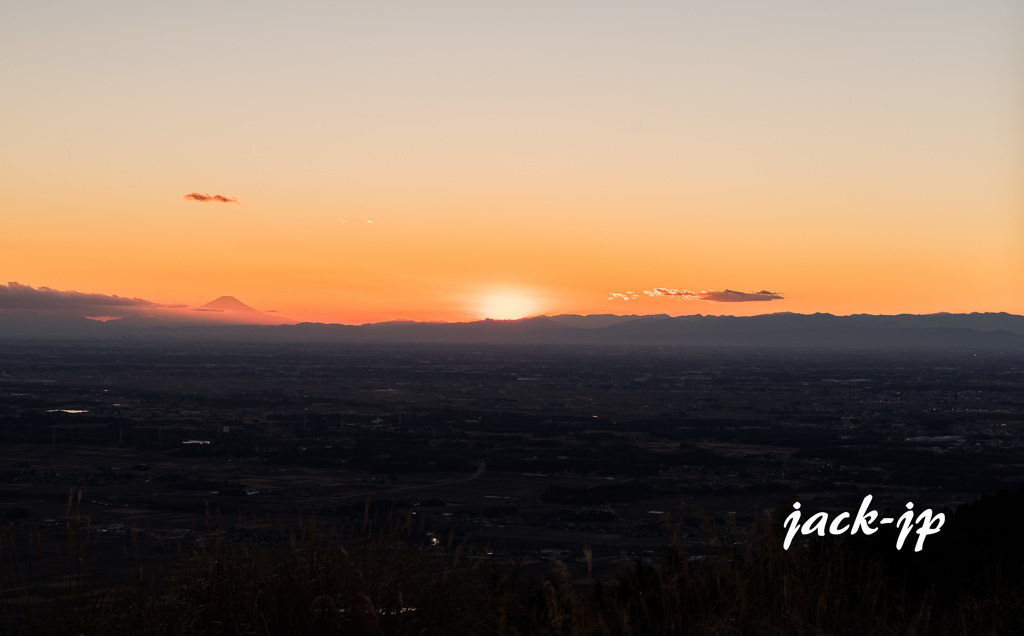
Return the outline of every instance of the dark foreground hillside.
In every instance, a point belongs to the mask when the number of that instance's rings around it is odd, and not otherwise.
[[[1010,634],[1024,631],[1024,551],[1019,543],[1024,487],[962,506],[921,552],[895,551],[895,534],[880,531],[865,541],[814,540],[783,550],[781,520],[762,516],[750,531],[707,526],[703,553],[688,551],[679,535],[680,521],[665,515],[662,553],[623,565],[612,573],[598,574],[588,549],[584,564],[554,562],[540,574],[526,574],[519,559],[491,560],[483,548],[431,533],[414,515],[373,517],[369,505],[361,525],[339,529],[303,519],[289,531],[284,524],[229,523],[211,516],[198,539],[163,559],[146,559],[148,538],[133,530],[124,535],[125,567],[116,575],[91,559],[92,533],[77,512],[78,494],[69,498],[62,545],[45,545],[34,532],[27,544],[15,543],[11,520],[0,527],[1,634],[829,634]]]

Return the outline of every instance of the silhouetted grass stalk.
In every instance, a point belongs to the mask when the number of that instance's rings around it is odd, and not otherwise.
[[[0,600],[4,605],[2,633],[75,634],[458,634],[556,635],[783,634],[946,634],[1009,633],[1020,627],[1024,595],[1020,589],[994,586],[991,596],[963,596],[955,603],[938,605],[930,593],[910,597],[904,579],[888,574],[877,559],[864,558],[830,537],[785,549],[777,520],[758,514],[749,528],[739,529],[733,520],[721,529],[705,517],[702,554],[690,555],[681,531],[683,516],[665,516],[661,556],[651,562],[622,563],[616,572],[597,577],[591,548],[582,549],[587,571],[580,585],[567,565],[555,560],[546,575],[526,581],[522,575],[523,556],[504,562],[489,561],[484,550],[457,540],[453,531],[443,548],[419,516],[390,514],[382,521],[367,506],[361,522],[343,527],[299,516],[291,529],[281,520],[263,522],[263,531],[243,533],[244,518],[231,533],[208,508],[194,544],[180,547],[174,576],[165,580],[146,570],[134,528],[125,547],[131,558],[130,580],[119,586],[105,585],[91,560],[90,522],[80,515],[81,491],[69,495],[63,542],[54,568],[47,571],[42,533],[30,531],[30,552],[23,564],[17,557],[11,528],[0,527]],[[48,581],[43,572],[56,572]]]

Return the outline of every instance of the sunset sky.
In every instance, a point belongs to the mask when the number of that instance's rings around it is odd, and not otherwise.
[[[824,0],[416,2],[85,2],[7,1],[0,9],[0,186],[0,282],[196,306],[225,294],[299,320],[354,323],[399,319],[458,321],[561,313],[674,314],[1024,312],[1024,4],[1018,0]]]

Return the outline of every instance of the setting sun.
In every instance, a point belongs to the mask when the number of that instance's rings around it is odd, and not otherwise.
[[[484,297],[480,312],[487,318],[502,320],[513,320],[523,318],[533,314],[536,309],[536,301],[517,292],[504,292]]]

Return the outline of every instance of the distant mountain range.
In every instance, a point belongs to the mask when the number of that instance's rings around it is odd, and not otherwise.
[[[299,321],[293,320],[257,310],[249,306],[232,296],[221,296],[215,300],[194,309],[201,312],[210,312],[233,324],[246,324],[269,325],[294,324]]]
[[[530,344],[712,346],[749,347],[799,347],[968,348],[1024,350],[1024,317],[1007,314],[946,314],[885,316],[777,313],[750,317],[648,315],[644,316],[576,315],[543,316],[512,321],[487,320],[468,323],[382,323],[358,326],[326,325],[305,323],[275,328],[274,339],[317,341]]]
[[[579,345],[631,345],[812,348],[959,348],[1002,351],[1024,351],[1024,317],[1005,313],[868,315],[850,315],[776,313],[750,317],[641,315],[556,315],[513,320],[486,320],[463,323],[397,321],[362,325],[299,323],[258,311],[227,295],[190,311],[188,321],[142,316],[102,321],[72,316],[47,316],[25,321],[0,312],[0,338],[106,338],[122,336],[276,342],[443,343]]]

